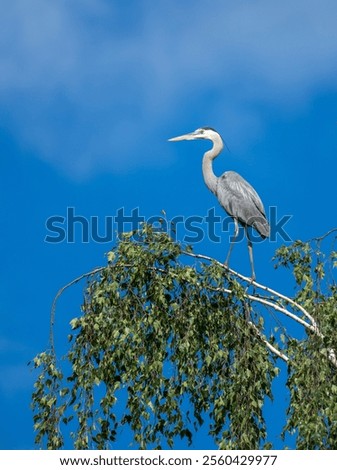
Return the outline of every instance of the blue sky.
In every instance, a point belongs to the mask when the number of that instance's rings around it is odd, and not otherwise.
[[[115,215],[118,208],[124,207],[127,213],[137,206],[145,218],[159,214],[163,208],[169,217],[206,214],[213,206],[217,215],[224,214],[202,181],[201,156],[209,144],[202,142],[167,143],[167,139],[205,125],[214,127],[221,133],[229,148],[214,164],[217,174],[230,169],[240,172],[257,189],[266,207],[276,206],[279,215],[293,215],[286,227],[291,239],[306,239],[323,233],[337,224],[335,206],[337,131],[337,3],[332,0],[285,0],[281,2],[266,0],[188,0],[130,1],[84,0],[0,0],[0,131],[1,231],[2,261],[0,267],[1,297],[0,367],[1,447],[9,449],[34,448],[30,404],[33,379],[26,362],[47,346],[50,304],[58,289],[75,277],[105,262],[104,255],[113,243],[82,243],[78,236],[73,243],[45,243],[47,218],[56,215],[65,216],[67,207],[74,207],[76,213],[87,217]],[[274,270],[271,258],[282,239],[255,246],[257,279],[291,295],[294,282],[288,273]],[[69,320],[80,312],[81,290],[80,286],[66,293],[59,303],[57,314],[57,335],[66,335]],[[195,250],[224,260],[228,242],[217,243],[205,240],[195,245]],[[245,242],[233,248],[232,267],[249,274],[249,264]],[[281,398],[273,413],[284,407],[285,397]],[[281,424],[273,430],[277,438]]]

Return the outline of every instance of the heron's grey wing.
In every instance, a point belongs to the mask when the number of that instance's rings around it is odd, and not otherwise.
[[[261,235],[265,237],[269,235],[269,226],[266,217],[264,206],[259,196],[253,187],[241,176],[237,173],[232,171],[227,171],[218,179],[217,194],[220,203],[231,216],[236,218],[243,224],[251,225],[258,230]]]

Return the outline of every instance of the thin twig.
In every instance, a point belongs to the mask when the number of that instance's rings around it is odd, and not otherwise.
[[[50,334],[49,338],[51,351],[55,354],[54,337],[53,332],[53,328],[55,321],[56,303],[59,298],[66,289],[77,283],[83,279],[100,272],[106,268],[104,267],[99,267],[74,279],[60,289],[59,290],[56,295],[53,301],[51,309],[50,318]]]
[[[308,240],[306,243],[311,243],[309,242],[315,241],[319,242],[326,238],[330,235],[335,232],[337,232],[337,228],[334,228],[330,230],[323,235],[319,237],[315,237]]]

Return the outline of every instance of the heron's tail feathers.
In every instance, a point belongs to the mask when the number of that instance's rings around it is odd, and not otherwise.
[[[270,227],[268,221],[262,216],[254,219],[252,225],[255,229],[260,234],[262,238],[268,238],[270,234]]]

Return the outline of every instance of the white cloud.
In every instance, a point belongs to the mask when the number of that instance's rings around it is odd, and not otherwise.
[[[0,0],[0,117],[2,124],[24,146],[71,176],[80,177],[108,169],[119,172],[145,165],[164,164],[164,157],[158,158],[166,149],[162,144],[173,130],[189,131],[183,127],[187,122],[195,126],[207,124],[227,129],[232,141],[239,136],[244,145],[248,145],[254,133],[263,127],[258,112],[258,102],[274,107],[295,109],[324,87],[336,87],[337,58],[337,29],[335,23],[337,5],[334,0],[286,0],[282,2],[235,0],[214,0],[211,4],[201,0],[181,2],[177,0],[114,2],[99,0],[49,0],[13,0],[9,2]]]

